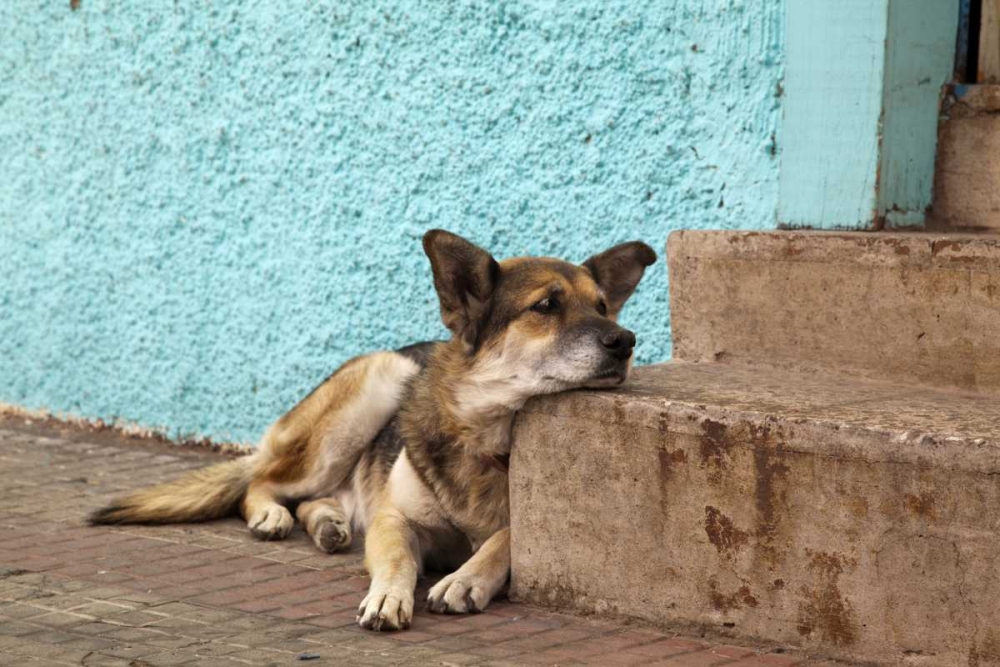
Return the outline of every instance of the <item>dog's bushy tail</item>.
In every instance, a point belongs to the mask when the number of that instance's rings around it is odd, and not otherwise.
[[[211,466],[185,475],[176,480],[138,491],[115,500],[89,515],[88,522],[92,525],[121,524],[155,524],[199,522],[233,515],[253,476],[253,468],[249,456]]]

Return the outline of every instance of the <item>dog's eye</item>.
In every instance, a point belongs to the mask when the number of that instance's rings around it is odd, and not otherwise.
[[[602,300],[597,303],[597,309],[598,313],[602,316],[606,316],[607,312],[607,307],[605,302],[606,301]]]
[[[549,297],[541,300],[534,304],[531,308],[534,311],[543,314],[549,314],[555,312],[559,306],[558,300],[554,297]]]

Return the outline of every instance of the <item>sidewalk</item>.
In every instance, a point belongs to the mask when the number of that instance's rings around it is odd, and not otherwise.
[[[167,479],[220,458],[217,453],[121,436],[0,418],[0,665],[64,665],[140,667],[175,665],[493,665],[668,665],[672,667],[779,667],[828,665],[770,647],[743,647],[641,626],[556,614],[497,599],[483,615],[439,616],[419,611],[409,632],[377,634],[361,630],[355,623],[355,611],[367,585],[359,545],[348,555],[321,555],[297,528],[286,542],[257,543],[238,519],[195,525],[159,527],[91,528],[81,524],[86,512],[119,492]],[[418,606],[427,588],[418,591]]]

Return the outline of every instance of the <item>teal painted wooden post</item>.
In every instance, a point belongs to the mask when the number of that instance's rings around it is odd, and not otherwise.
[[[952,75],[959,9],[957,0],[796,0],[787,4],[787,39],[783,141],[778,218],[781,226],[829,229],[879,229],[885,221],[891,226],[920,225],[931,203],[940,89]]]

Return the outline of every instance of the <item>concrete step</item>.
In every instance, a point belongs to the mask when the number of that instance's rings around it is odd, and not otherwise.
[[[1000,155],[1000,85],[975,85],[953,84],[946,90],[939,127],[939,135],[932,216],[938,222],[956,228],[974,228],[1000,231]]]
[[[986,666],[1000,663],[1000,423],[997,397],[867,380],[835,373],[716,363],[677,362],[637,369],[634,378],[620,390],[571,392],[530,401],[517,421],[511,468],[512,538],[512,596],[532,603],[640,618],[660,624],[708,627],[734,636],[782,642],[830,657],[892,665]],[[924,271],[899,265],[922,255],[933,267],[936,255],[970,256],[974,266],[981,258],[959,249],[919,252],[904,242],[910,253],[891,263],[874,262],[861,244],[853,261],[845,249],[821,256],[807,245],[790,242],[787,261],[774,278],[793,282],[838,257],[857,266],[867,261],[885,278],[925,285]],[[738,255],[753,238],[736,236],[726,263],[703,273],[724,277],[729,289],[774,305],[775,318],[755,317],[754,340],[767,341],[764,329],[784,342],[789,336],[779,325],[795,326],[795,318],[751,269],[740,269]],[[713,323],[724,330],[707,347],[690,338],[680,346],[689,353],[724,351],[743,357],[737,327],[724,322],[721,304]],[[890,332],[888,316],[839,297],[841,316],[885,324],[852,340],[857,349]],[[968,268],[948,283],[971,294],[977,281]],[[941,345],[947,330],[926,324],[928,344]],[[822,299],[820,280],[810,279],[810,295]],[[857,323],[841,323],[842,333],[864,331]],[[691,244],[672,245],[672,258]],[[735,309],[738,299],[716,293]],[[859,280],[878,292],[878,280]],[[887,363],[865,352],[871,364]],[[967,339],[979,333],[946,334]],[[747,314],[730,312],[736,322]],[[818,336],[809,345],[823,347]]]
[[[684,232],[673,233],[668,242],[671,289],[671,321],[675,359],[731,361],[843,371],[877,379],[1000,393],[1000,237],[917,233],[729,232]]]

